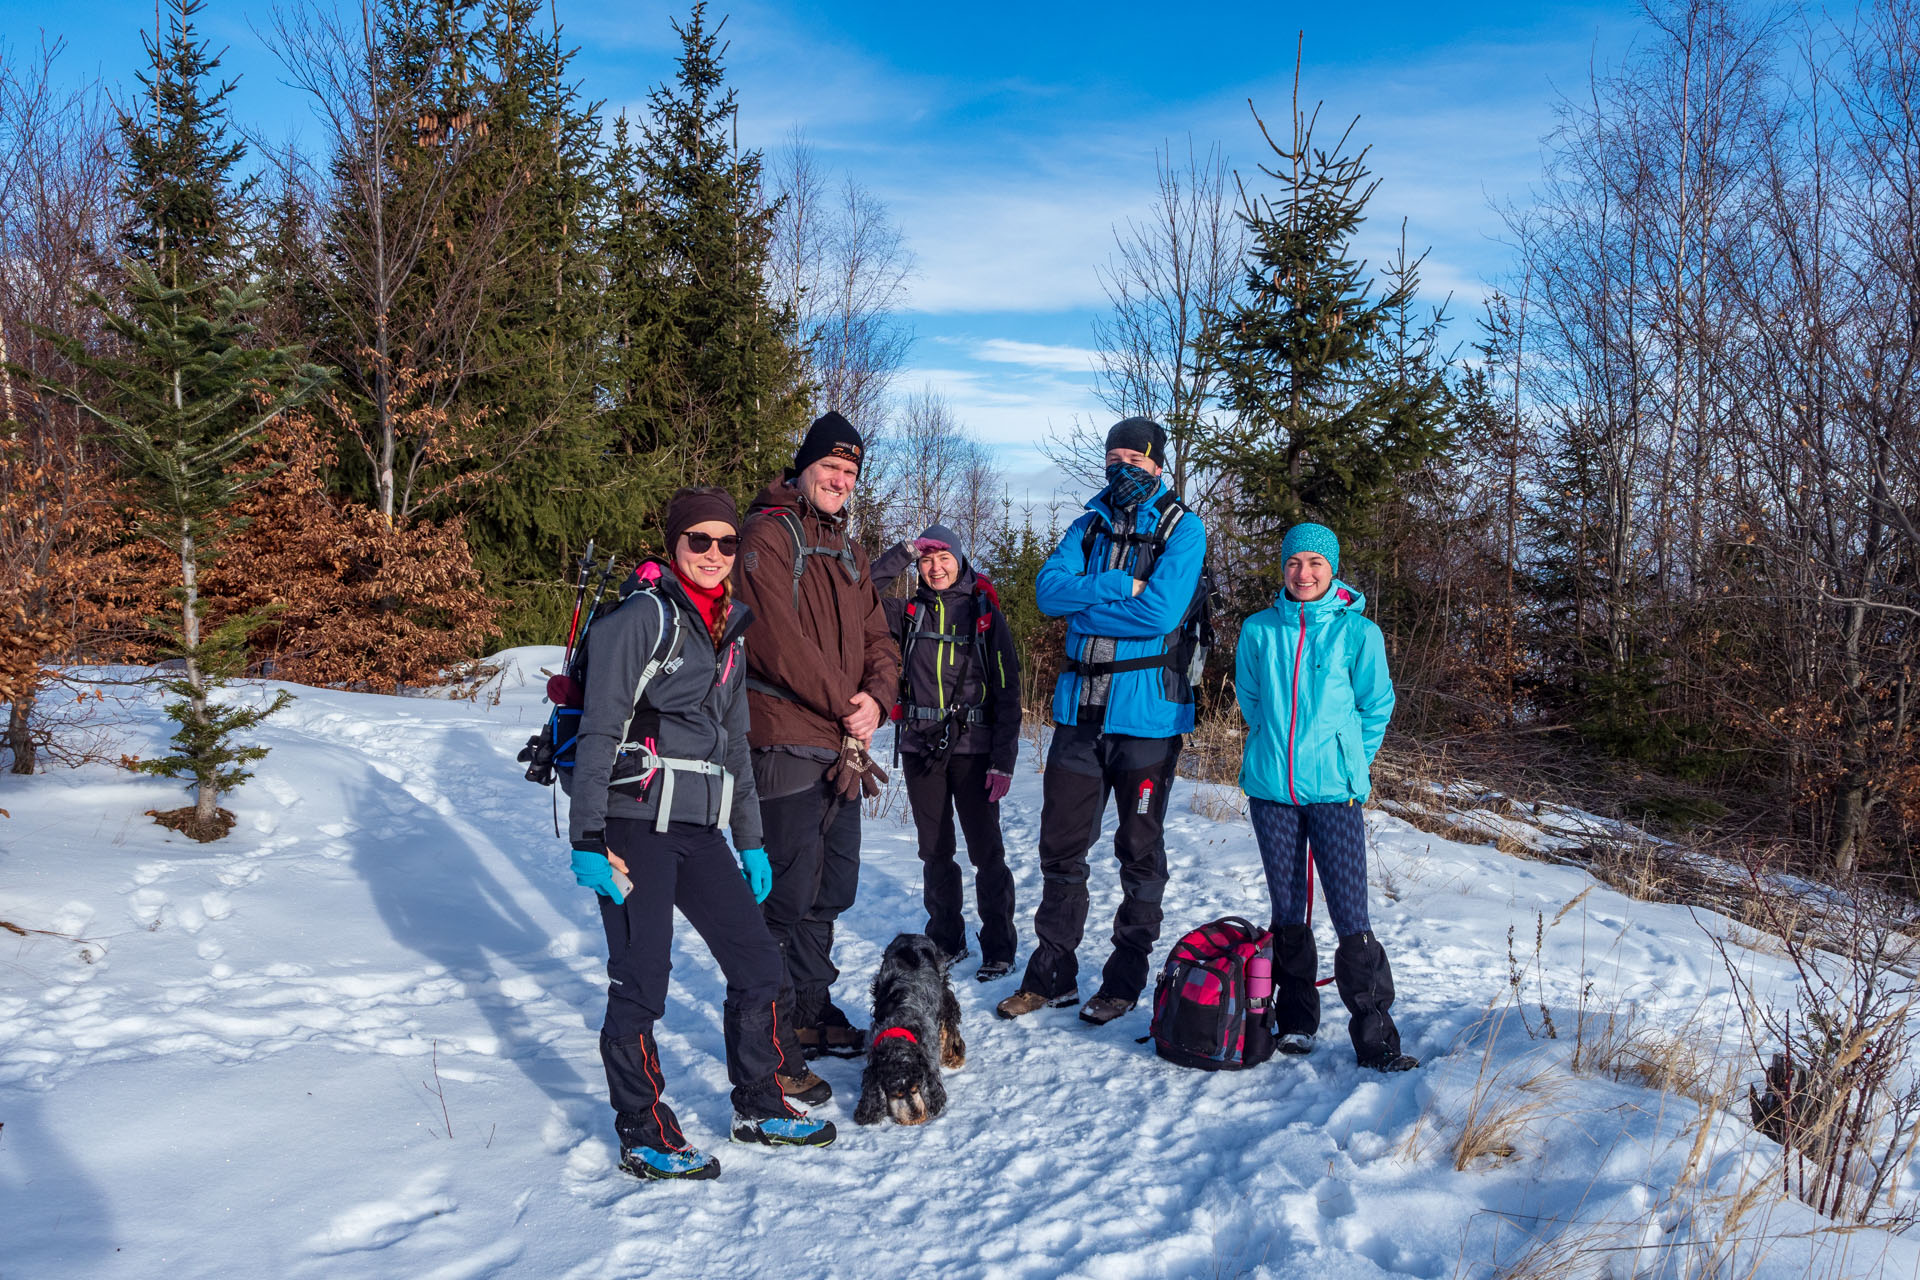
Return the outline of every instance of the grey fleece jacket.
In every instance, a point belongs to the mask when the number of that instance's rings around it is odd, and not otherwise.
[[[720,813],[723,778],[676,770],[670,821],[729,827],[733,845],[744,850],[762,846],[761,819],[749,754],[744,634],[752,611],[734,600],[717,651],[699,612],[666,569],[652,591],[680,625],[679,654],[658,671],[635,704],[635,691],[644,668],[658,651],[663,658],[661,613],[643,591],[634,591],[618,609],[593,623],[584,703],[570,787],[570,836],[576,847],[593,847],[602,840],[609,817],[654,822],[664,790],[664,770],[645,770],[637,750],[621,754],[622,743],[652,741],[654,755],[720,763],[734,779],[730,814]]]

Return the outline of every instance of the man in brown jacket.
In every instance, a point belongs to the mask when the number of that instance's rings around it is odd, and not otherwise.
[[[845,509],[858,481],[864,442],[841,415],[830,412],[814,422],[784,478],[772,482],[752,504],[745,529],[739,593],[754,612],[747,643],[751,746],[773,886],[762,910],[782,951],[795,995],[785,1020],[805,1055],[859,1056],[866,1038],[833,1003],[829,988],[839,975],[830,957],[835,919],[856,900],[860,849],[860,789],[853,768],[867,764],[864,753],[895,695],[898,657],[863,549],[852,540]]]

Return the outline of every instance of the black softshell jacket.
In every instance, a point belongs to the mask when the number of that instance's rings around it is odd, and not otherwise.
[[[644,668],[656,655],[665,658],[660,613],[644,591],[633,591],[619,608],[592,623],[584,705],[571,784],[570,836],[577,842],[588,833],[603,831],[608,817],[655,822],[664,790],[664,770],[645,768],[640,758],[644,748],[624,747],[653,740],[653,755],[715,763],[732,775],[731,813],[722,813],[723,778],[676,770],[669,820],[730,828],[734,847],[748,850],[762,845],[761,819],[749,754],[745,635],[752,611],[733,600],[718,651],[701,616],[669,569],[661,566],[651,594],[680,620],[679,653],[655,674],[636,703],[635,694]]]
[[[953,724],[951,752],[990,755],[989,768],[1012,774],[1016,761],[1021,720],[1020,667],[1012,636],[1004,615],[976,591],[979,578],[964,558],[954,587],[937,592],[923,582],[911,600],[882,597],[888,623],[897,643],[902,643],[905,694],[901,704],[937,709],[984,706],[983,723]],[[911,544],[903,542],[880,556],[872,565],[875,590],[883,591],[918,559]],[[900,750],[914,754],[933,754],[940,729],[939,721],[900,720]],[[911,639],[913,631],[979,637],[981,643]],[[988,621],[984,633],[978,631],[983,610]]]

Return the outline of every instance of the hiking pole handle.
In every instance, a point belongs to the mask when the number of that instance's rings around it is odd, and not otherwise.
[[[562,662],[570,661],[571,653],[576,639],[587,582],[592,570],[595,543],[593,538],[589,538],[576,584],[576,594],[565,647],[565,656]]]

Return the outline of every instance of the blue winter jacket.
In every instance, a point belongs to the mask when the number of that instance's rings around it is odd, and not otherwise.
[[[1370,793],[1370,765],[1382,742],[1395,701],[1380,628],[1363,614],[1365,596],[1336,579],[1321,600],[1304,604],[1284,597],[1243,623],[1237,650],[1237,696],[1248,730],[1239,783],[1248,796],[1281,803],[1305,804],[1365,801]]]
[[[1097,637],[1113,641],[1110,661],[1166,654],[1191,605],[1206,553],[1206,534],[1201,520],[1190,512],[1182,515],[1150,570],[1142,593],[1133,596],[1134,568],[1144,550],[1137,544],[1127,548],[1125,567],[1111,568],[1114,550],[1105,532],[1116,518],[1104,491],[1086,504],[1088,512],[1072,524],[1037,576],[1036,601],[1043,614],[1070,619],[1065,645],[1068,657],[1089,661]],[[1103,732],[1120,735],[1163,738],[1191,732],[1194,724],[1193,694],[1183,672],[1164,667],[1112,673]],[[1057,724],[1078,724],[1083,677],[1068,668],[1056,680],[1052,715]],[[1164,479],[1154,495],[1136,507],[1135,533],[1154,533],[1162,520],[1154,504],[1166,487]],[[1100,528],[1089,554],[1082,551],[1089,523]]]

